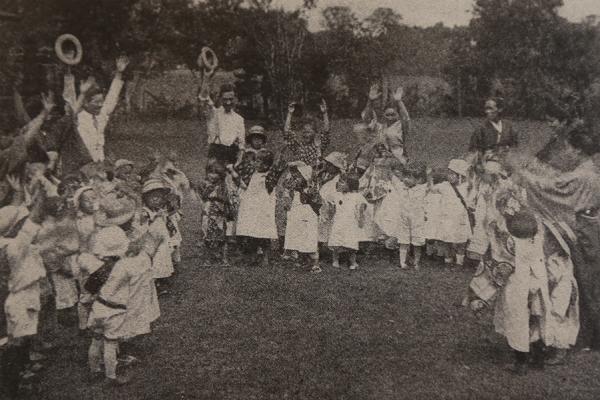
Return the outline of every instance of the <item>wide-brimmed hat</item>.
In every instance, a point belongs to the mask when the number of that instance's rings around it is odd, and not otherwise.
[[[130,166],[133,167],[135,166],[134,162],[131,161],[126,159],[120,159],[115,162],[114,167],[116,169],[126,166]]]
[[[162,190],[166,192],[170,192],[171,188],[169,184],[163,180],[161,179],[153,178],[144,182],[142,189],[142,194],[147,193],[156,190]]]
[[[94,187],[90,186],[83,186],[78,189],[77,189],[73,195],[73,202],[74,206],[78,209],[80,204],[80,198],[82,194],[88,191],[95,191]]]
[[[469,166],[467,162],[465,160],[461,159],[453,159],[449,162],[448,167],[448,169],[462,176],[467,176]]]
[[[123,230],[117,226],[104,227],[91,237],[91,245],[92,253],[100,257],[122,256],[126,254],[129,244],[129,240]]]
[[[267,135],[265,130],[263,126],[257,125],[253,125],[249,130],[247,135],[246,136],[246,140],[249,141],[255,136],[257,136],[262,137],[264,141],[267,141]]]
[[[100,200],[100,209],[95,216],[95,221],[98,226],[108,227],[109,226],[119,226],[124,224],[131,220],[134,217],[136,209],[136,204],[135,200],[128,197],[119,197],[115,196],[108,196]]]
[[[325,156],[325,160],[334,166],[343,171],[346,170],[347,166],[347,154],[340,152],[335,151],[331,153],[326,157]]]

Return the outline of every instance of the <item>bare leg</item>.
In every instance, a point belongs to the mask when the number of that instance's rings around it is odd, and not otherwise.
[[[340,267],[339,260],[339,250],[334,248],[332,248],[332,265],[334,268],[338,268]]]
[[[414,259],[414,264],[415,270],[419,270],[420,268],[420,261],[422,253],[422,246],[415,246],[413,247]]]
[[[410,245],[406,244],[400,244],[399,247],[400,267],[400,268],[405,269],[407,268],[406,261],[407,256]]]
[[[323,271],[322,270],[319,263],[319,256],[318,252],[314,252],[316,253],[311,253],[309,256],[312,262],[312,265],[311,272],[315,273],[319,273]]]
[[[349,255],[350,261],[350,269],[353,270],[357,269],[359,266],[357,262],[357,252],[353,250],[351,250]]]

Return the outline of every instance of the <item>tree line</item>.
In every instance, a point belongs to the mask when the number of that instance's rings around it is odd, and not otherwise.
[[[1,70],[5,82],[20,81],[14,77],[23,71],[23,92],[35,92],[48,81],[38,66],[54,62],[52,51],[53,41],[61,33],[69,32],[78,36],[84,45],[85,59],[77,73],[108,77],[114,56],[125,52],[132,60],[132,79],[142,80],[180,65],[195,69],[197,56],[204,45],[217,50],[222,69],[238,70],[238,92],[242,95],[260,93],[273,118],[280,119],[289,101],[316,105],[321,97],[327,99],[334,113],[340,116],[355,116],[365,99],[369,85],[390,75],[432,77],[448,83],[447,87],[435,89],[425,101],[418,89],[407,88],[408,107],[422,109],[423,114],[472,116],[481,114],[483,98],[494,95],[504,97],[507,113],[515,117],[543,118],[549,115],[570,118],[578,114],[600,71],[600,23],[594,16],[577,23],[570,22],[558,15],[563,0],[474,0],[471,23],[465,27],[446,27],[442,23],[426,28],[405,25],[400,14],[389,8],[379,8],[366,18],[359,19],[349,7],[327,7],[322,12],[322,30],[310,32],[306,16],[319,0],[305,0],[297,10],[276,8],[270,0],[0,0],[0,10],[20,12],[20,21],[1,23],[0,45],[6,51]]]

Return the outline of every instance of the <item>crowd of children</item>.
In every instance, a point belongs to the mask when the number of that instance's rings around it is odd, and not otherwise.
[[[340,269],[340,257],[347,255],[350,271],[359,268],[358,253],[370,244],[396,250],[399,269],[420,268],[422,256],[440,256],[447,266],[463,265],[468,257],[480,264],[465,301],[476,313],[496,298],[496,330],[504,334],[517,355],[516,372],[523,372],[531,342],[534,362],[540,364],[539,349],[545,345],[560,349],[570,348],[578,334],[577,288],[567,246],[527,205],[527,199],[492,152],[478,158],[478,165],[459,158],[451,160],[446,168],[434,169],[407,156],[403,141],[410,125],[400,89],[393,96],[399,106],[386,108],[383,123],[366,120],[373,113],[370,107],[353,131],[373,133],[371,138],[355,157],[335,150],[324,156],[330,141],[326,104],[320,105],[324,123],[321,130],[314,119],[303,119],[297,127],[291,124],[295,106],[291,104],[284,132],[285,150],[277,154],[267,149],[268,137],[263,126],[253,126],[245,137],[248,145],[233,162],[210,158],[204,179],[191,183],[178,167],[177,153],[152,155],[147,165],[139,168],[129,160],[91,162],[74,172],[58,177],[52,161],[27,163],[21,176],[7,176],[9,204],[0,209],[0,250],[9,275],[5,309],[9,342],[2,360],[4,382],[9,394],[16,395],[21,381],[37,373],[48,329],[68,329],[73,319],[81,336],[89,336],[88,364],[93,378],[101,377],[114,386],[128,381],[117,373],[117,365],[136,361],[125,345],[151,332],[152,323],[160,317],[159,296],[169,293],[170,279],[180,263],[182,238],[179,227],[183,197],[188,194],[200,201],[203,266],[231,265],[231,244],[241,244],[258,265],[268,266],[275,257],[309,260],[310,272],[319,273],[329,266]],[[376,88],[370,92],[370,102],[378,97]],[[46,99],[44,115],[52,106]],[[51,326],[54,316],[60,326]]]
[[[43,366],[44,351],[57,337],[69,337],[68,330],[90,339],[88,362],[93,379],[105,377],[107,384],[118,385],[128,382],[127,376],[117,375],[117,364],[125,365],[137,361],[126,345],[151,332],[151,325],[161,316],[158,297],[168,293],[170,280],[180,261],[181,234],[179,228],[181,198],[190,190],[187,178],[174,164],[177,154],[171,153],[145,166],[146,176],[143,180],[136,172],[134,163],[124,159],[86,164],[79,172],[63,176],[59,181],[47,164],[28,164],[22,177],[7,176],[13,189],[10,204],[0,208],[2,264],[6,268],[8,293],[4,306],[7,323],[8,340],[2,359],[3,384],[9,396],[17,396],[19,385],[33,378]]]

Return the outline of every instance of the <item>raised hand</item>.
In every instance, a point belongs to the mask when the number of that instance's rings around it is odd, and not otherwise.
[[[116,59],[116,63],[117,71],[120,73],[124,72],[125,70],[129,64],[129,60],[127,56],[121,56]]]
[[[377,100],[382,94],[380,90],[379,84],[374,84],[370,87],[369,94],[369,99],[373,101],[373,100]]]
[[[320,109],[323,114],[327,113],[328,110],[327,105],[325,99],[322,99],[320,104],[319,105]]]
[[[393,97],[395,101],[399,102],[402,101],[404,93],[403,87],[401,86],[399,86],[394,93]]]
[[[296,104],[295,102],[291,102],[288,106],[288,113],[293,114],[295,110],[295,106]]]
[[[49,114],[55,106],[54,95],[55,94],[51,91],[46,94],[42,93],[41,96],[41,101],[43,105],[44,111]]]
[[[87,93],[96,83],[95,78],[91,76],[86,79],[86,80],[81,82],[80,87],[80,91],[83,95],[83,93]]]
[[[6,179],[12,189],[17,192],[22,191],[22,187],[21,182],[18,176],[10,174],[6,176]]]

